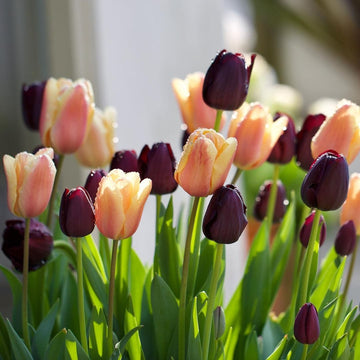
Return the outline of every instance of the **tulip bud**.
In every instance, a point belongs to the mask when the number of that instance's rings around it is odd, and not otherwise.
[[[299,233],[300,240],[302,244],[305,248],[308,246],[309,241],[314,218],[315,214],[315,211],[313,211],[306,217],[305,221],[300,230],[300,235]],[[319,246],[320,246],[324,243],[326,236],[326,225],[324,217],[321,214],[319,221],[319,225],[321,229],[320,232]]]
[[[297,341],[303,344],[312,344],[316,342],[320,335],[320,327],[318,315],[317,311],[314,305],[310,303],[307,303],[302,306],[297,315],[294,324],[294,335]]]
[[[353,251],[355,247],[356,241],[356,231],[354,223],[352,220],[349,220],[340,227],[336,236],[335,243],[335,251],[341,256],[343,256],[350,255]]]
[[[29,271],[33,271],[36,270],[45,264],[53,248],[53,238],[49,229],[42,223],[34,219],[30,219],[29,248]],[[24,237],[25,229],[25,222],[23,218],[18,220],[10,220],[6,221],[6,227],[3,233],[3,239],[2,250],[6,256],[10,259],[13,265],[16,270],[22,272],[23,264]]]
[[[174,178],[175,164],[175,159],[170,144],[161,142],[162,143],[157,143],[152,146],[151,151],[148,145],[144,146],[139,156],[138,162],[138,166],[141,179],[148,178],[152,180],[152,187],[151,194],[156,194],[160,195],[174,192],[178,185]]]
[[[297,140],[296,151],[296,159],[297,163],[303,170],[308,171],[310,167],[314,161],[311,150],[311,142],[313,137],[316,133],[322,124],[325,120],[325,115],[321,114],[315,115],[310,115],[305,118],[303,125],[301,129],[296,136]]]
[[[245,100],[248,92],[248,88],[252,69],[256,55],[251,55],[251,64],[247,66],[244,56],[238,53],[234,54],[223,50],[216,55],[216,57],[210,66],[205,76],[203,88],[203,98],[205,103],[210,107],[221,110],[235,110],[239,108]]]
[[[295,125],[293,119],[289,115],[282,113],[276,113],[274,117],[274,121],[276,121],[283,116],[287,117],[288,121],[286,128],[275,144],[267,160],[268,162],[273,163],[284,164],[289,163],[295,154],[296,144],[296,134]]]
[[[203,232],[206,237],[218,243],[229,244],[237,241],[244,230],[248,222],[246,216],[246,207],[239,190],[234,185],[227,185],[221,187],[215,191],[209,203],[203,219]]]
[[[39,130],[39,126],[41,111],[43,95],[46,81],[41,82],[35,82],[28,85],[24,84],[22,87],[22,113],[24,121],[27,127],[31,130]]]
[[[62,196],[60,207],[59,218],[60,228],[64,234],[70,237],[82,237],[88,235],[93,231],[95,224],[95,220],[94,207],[90,196],[86,190],[82,187],[78,187],[71,190],[65,189],[65,190]]]
[[[316,208],[324,211],[335,210],[339,208],[342,205],[346,198],[349,182],[349,174],[348,165],[344,156],[330,150],[330,151],[324,153],[317,158],[310,168],[303,181],[301,189],[301,196],[304,203],[311,208]]]
[[[137,156],[135,151],[133,150],[122,150],[116,152],[113,157],[110,164],[110,171],[114,169],[120,169],[124,171],[125,172],[138,172]]]
[[[96,195],[99,184],[101,180],[105,175],[106,177],[106,173],[103,169],[100,169],[96,170],[92,170],[89,174],[86,180],[84,187],[87,191],[91,198],[93,203],[95,202]]]
[[[223,309],[221,306],[217,306],[213,312],[214,324],[215,333],[215,337],[216,341],[218,339],[224,334],[225,330],[225,314]]]
[[[255,200],[254,209],[254,216],[258,221],[263,221],[267,214],[268,203],[271,189],[272,185],[272,181],[267,181],[263,182],[265,183],[260,187],[259,192]],[[273,222],[276,223],[280,222],[283,217],[284,217],[288,203],[286,196],[286,191],[284,185],[279,179],[277,182],[277,194],[273,218]]]
[[[58,154],[54,152],[53,159],[54,164],[57,169],[59,161],[60,157],[59,154]],[[36,154],[39,150],[46,148],[42,145],[40,145],[36,146],[32,151],[32,154]]]
[[[223,136],[212,129],[196,129],[189,137],[182,154],[174,174],[175,179],[180,186],[189,194],[193,196],[206,196],[213,193],[217,189],[223,185],[226,179],[234,158],[237,142],[235,138],[229,138],[225,140]]]

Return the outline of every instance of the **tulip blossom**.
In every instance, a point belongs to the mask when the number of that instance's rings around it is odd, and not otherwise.
[[[87,191],[89,194],[94,204],[95,200],[97,192],[98,187],[101,180],[107,174],[104,170],[100,169],[96,170],[92,170],[89,174],[86,180],[84,187]]]
[[[96,108],[94,114],[89,130],[84,141],[75,154],[77,159],[81,164],[90,168],[99,168],[109,164],[115,152],[114,147],[115,144],[114,139],[114,130],[116,126],[116,113],[115,109],[111,107],[107,107],[104,111]]]
[[[109,172],[107,176],[103,177],[100,183],[95,201],[95,218],[96,224],[100,232],[107,237],[116,240],[124,239],[133,235],[139,224],[144,205],[151,191],[152,183],[150,179],[145,179],[140,182],[140,177],[138,173],[134,172],[126,173],[119,169],[115,169]]]
[[[3,161],[7,181],[8,191],[8,206],[11,212],[19,217],[30,218],[35,217],[41,214],[45,209],[49,201],[52,191],[56,170],[55,166],[52,159],[54,153],[52,148],[45,148],[39,150],[35,155],[25,152],[18,153],[15,158],[4,154]]]
[[[223,50],[217,54],[217,55],[207,71],[204,81],[203,88],[203,98],[205,103],[211,107],[220,110],[236,110],[242,105],[246,98],[252,69],[256,55],[251,55],[251,63],[247,66],[244,56],[238,53],[234,54]]]
[[[356,243],[356,230],[353,220],[348,220],[350,221],[345,222],[339,229],[336,236],[334,246],[336,253],[342,256],[350,255],[354,250]]]
[[[199,72],[188,75],[184,80],[177,78],[172,80],[172,85],[181,113],[183,120],[187,127],[187,131],[190,133],[199,128],[213,128],[214,126],[216,115],[216,110],[206,105],[202,97],[202,92],[204,80],[204,74]],[[225,118],[223,115],[220,126],[220,130],[224,126]]]
[[[160,195],[174,192],[178,185],[174,178],[175,165],[176,163],[170,144],[161,142],[153,145],[151,150],[147,144],[143,148],[139,156],[138,163],[139,172],[142,179],[149,178],[152,180],[152,187],[151,194],[155,194]]]
[[[350,178],[349,187],[346,199],[342,207],[340,215],[340,223],[343,224],[350,220],[354,222],[356,230],[357,235],[360,235],[360,173],[353,173]]]
[[[310,303],[307,303],[302,306],[297,315],[294,324],[294,335],[297,341],[303,344],[312,344],[316,342],[320,335],[320,328],[318,314],[316,309],[314,305]]]
[[[206,196],[213,193],[217,189],[223,185],[226,179],[234,158],[237,142],[235,138],[224,139],[223,136],[212,129],[196,129],[189,137],[187,142],[184,147],[181,157],[174,174],[175,179],[180,186],[188,193],[193,196]]]
[[[62,78],[59,79],[49,78],[44,91],[39,130],[42,142],[46,146],[51,146],[58,154],[67,154],[76,152],[80,147],[84,140],[94,113],[94,108],[93,91],[90,82],[83,79],[80,79],[74,82],[68,79]]]
[[[33,271],[38,269],[45,264],[51,253],[53,248],[53,236],[49,229],[44,224],[34,219],[30,219],[29,240],[29,271]],[[16,220],[10,220],[6,221],[6,226],[3,235],[3,239],[2,250],[7,257],[11,260],[12,264],[16,270],[22,272],[23,266],[24,241],[25,225],[25,219],[20,219]]]
[[[133,150],[122,150],[115,152],[115,153],[111,161],[110,166],[110,170],[117,169],[115,168],[120,169],[124,171],[125,172],[138,172],[138,168],[137,155],[135,151]]]
[[[304,203],[311,208],[316,208],[324,211],[335,210],[339,208],[345,201],[349,184],[349,174],[348,165],[344,156],[332,151],[328,151],[319,156],[312,165],[304,179],[301,188],[301,196]]]
[[[322,153],[330,149],[344,155],[348,163],[351,164],[360,150],[360,107],[352,102],[345,100],[343,100],[338,103],[338,107],[334,114],[325,120],[312,140],[311,147],[313,157],[316,158]]]
[[[234,160],[234,164],[239,168],[245,170],[253,169],[263,164],[269,156],[274,146],[286,128],[288,121],[287,116],[282,116],[275,121],[267,109],[258,103],[251,103],[253,104],[244,103],[242,107],[234,114],[228,131],[228,135],[237,138],[238,144]]]
[[[95,224],[95,217],[93,203],[89,193],[83,187],[78,187],[72,190],[66,189],[63,194],[60,205],[59,218],[60,228],[65,235],[72,237],[82,237],[88,235],[93,231]]]
[[[306,218],[301,228],[300,227],[300,231],[299,235],[300,241],[305,248],[308,246],[314,219],[315,215],[315,211],[312,211]],[[319,243],[319,247],[320,245],[321,247],[325,240],[326,236],[326,223],[324,218],[321,214],[319,221],[320,232]]]

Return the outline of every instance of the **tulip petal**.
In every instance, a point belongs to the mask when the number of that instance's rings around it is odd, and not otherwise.
[[[3,163],[7,181],[8,192],[7,200],[8,198],[8,206],[11,212],[15,213],[14,210],[17,197],[17,179],[15,167],[15,158],[12,157],[6,154],[3,158]]]

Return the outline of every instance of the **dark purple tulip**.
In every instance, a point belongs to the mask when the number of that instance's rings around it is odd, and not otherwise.
[[[125,172],[138,172],[137,157],[137,153],[133,150],[120,150],[122,151],[117,151],[114,155],[111,161],[110,168],[110,170],[116,169],[120,169],[124,171]]]
[[[354,250],[356,242],[356,229],[353,221],[349,220],[341,226],[337,233],[335,241],[335,250],[339,255],[343,256],[350,255]]]
[[[264,184],[260,186],[259,192],[255,200],[254,209],[254,216],[257,220],[262,221],[266,217],[270,192],[272,185],[272,181],[269,180],[264,182]],[[276,223],[280,222],[283,217],[284,217],[288,203],[286,196],[286,191],[283,183],[279,180],[277,183],[277,194],[274,212],[273,218],[273,222]]]
[[[86,189],[89,194],[91,198],[93,203],[95,202],[96,195],[99,184],[102,178],[108,174],[105,171],[101,169],[96,169],[98,170],[92,170],[89,174],[86,180],[84,188]]]
[[[334,151],[329,150],[318,157],[312,165],[305,177],[302,184],[301,191],[301,196],[304,203],[311,208],[316,208],[324,211],[335,210],[339,208],[345,201],[347,194],[349,182],[349,173],[347,161],[344,156]]]
[[[190,135],[190,133],[186,130],[184,130],[183,133],[181,141],[181,147],[183,148],[187,141]]]
[[[152,179],[152,187],[151,194],[156,194],[160,195],[174,192],[178,185],[174,178],[174,174],[176,163],[170,144],[161,142],[153,145],[151,150],[147,144],[143,148],[139,156],[138,162],[138,166],[141,179],[148,178]]]
[[[234,185],[227,185],[221,187],[215,191],[209,203],[205,213],[202,226],[204,235],[208,238],[218,243],[228,244],[236,242],[244,230],[248,222],[246,216],[246,207],[239,190]]]
[[[22,112],[24,121],[27,127],[31,130],[39,130],[39,124],[41,112],[43,95],[46,83],[46,81],[41,82],[35,82],[28,85],[24,84],[22,87]]]
[[[70,237],[82,237],[88,235],[93,231],[95,223],[95,218],[94,207],[89,193],[82,187],[78,187],[71,190],[65,189],[61,200],[59,218],[60,228],[64,234]]]
[[[320,335],[320,327],[317,310],[314,305],[310,303],[307,303],[302,306],[297,315],[294,324],[294,335],[297,341],[303,344],[312,344],[316,342]]]
[[[33,271],[36,270],[45,264],[53,248],[53,239],[52,234],[48,228],[43,224],[35,219],[31,219],[30,222],[29,247],[29,271]],[[16,270],[22,272],[23,264],[23,250],[24,242],[25,222],[22,218],[18,220],[10,220],[6,221],[6,227],[3,233],[3,239],[2,250],[7,257],[11,260],[12,264]]]
[[[291,117],[284,113],[277,112],[274,117],[274,122],[282,116],[286,116],[288,119],[288,123],[286,128],[283,133],[279,138],[272,150],[267,160],[268,162],[272,163],[285,164],[290,162],[295,154],[296,148],[296,133],[294,121]]]
[[[296,135],[297,140],[296,151],[296,159],[297,163],[300,167],[306,171],[308,171],[314,160],[311,151],[311,141],[313,137],[316,133],[326,118],[324,114],[318,114],[316,115],[311,115],[307,116],[300,131]]]
[[[203,88],[203,99],[206,104],[211,107],[220,110],[236,110],[242,105],[246,98],[252,69],[256,55],[251,55],[251,64],[247,66],[243,55],[238,53],[234,54],[223,50],[217,54],[217,55],[207,71],[204,81]]]
[[[300,240],[302,244],[305,248],[308,246],[309,241],[314,218],[315,214],[315,211],[313,211],[306,217],[305,221],[300,230],[300,235],[299,233]],[[320,233],[319,246],[320,246],[324,243],[326,236],[326,225],[324,217],[321,214],[319,221],[319,225],[321,228]]]

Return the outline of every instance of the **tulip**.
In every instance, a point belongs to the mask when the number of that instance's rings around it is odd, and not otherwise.
[[[360,235],[360,173],[353,173],[350,178],[349,187],[346,199],[341,210],[340,217],[340,223],[343,224],[350,220],[354,222],[356,230],[357,235]]]
[[[114,108],[109,107],[102,111],[96,108],[94,114],[89,130],[84,141],[75,154],[77,159],[81,164],[90,168],[94,168],[103,167],[109,164],[115,152],[114,147],[115,142],[114,139],[114,130],[116,126],[116,112]]]
[[[86,180],[84,187],[87,191],[91,198],[93,203],[95,202],[96,195],[100,181],[107,174],[104,170],[100,169],[96,170],[92,170],[89,174]]]
[[[174,178],[175,164],[175,159],[170,144],[161,142],[153,145],[151,150],[147,144],[143,148],[139,156],[138,162],[138,166],[141,178],[141,179],[150,178],[152,181],[152,187],[151,194],[155,194],[160,195],[174,192],[178,185]]]
[[[202,92],[205,74],[198,72],[197,73],[189,74],[184,80],[176,78],[172,81],[172,85],[181,113],[183,120],[187,127],[187,131],[190,133],[199,128],[213,128],[214,126],[216,115],[216,110],[206,105],[202,97]],[[225,117],[223,117],[220,126],[220,130],[224,125],[225,121]]]
[[[55,166],[52,160],[53,156],[53,149],[49,148],[45,148],[39,150],[35,155],[25,152],[18,153],[15,158],[4,154],[3,161],[7,181],[8,191],[8,206],[10,210],[14,215],[26,218],[31,218],[40,215],[45,209],[49,201],[52,191],[56,170]]]
[[[295,154],[296,146],[296,133],[294,121],[291,117],[284,113],[276,113],[274,117],[274,121],[276,121],[283,116],[287,116],[288,122],[286,128],[275,144],[267,160],[267,161],[271,163],[284,164],[289,163]]]
[[[78,187],[72,190],[66,189],[63,194],[60,205],[59,218],[60,228],[64,234],[70,237],[82,237],[88,235],[93,231],[95,224],[95,218],[93,202],[88,192],[82,187]]]
[[[60,158],[58,154],[54,152],[53,159],[54,164],[57,169],[59,162]],[[36,154],[39,150],[46,148],[42,145],[39,145],[34,148],[33,147],[32,154]]]
[[[234,164],[239,168],[244,170],[253,169],[263,164],[269,156],[274,146],[286,127],[289,119],[283,115],[274,122],[272,117],[266,108],[257,103],[248,104],[244,103],[242,107],[233,115],[227,136],[233,136],[237,139],[238,144],[234,160]]]
[[[29,247],[29,271],[33,271],[38,269],[45,264],[50,255],[53,248],[53,239],[52,234],[48,228],[43,224],[35,219],[31,219],[30,222]],[[3,233],[3,239],[2,250],[7,257],[11,260],[12,264],[16,270],[22,272],[23,266],[24,241],[25,223],[24,218],[17,220],[10,220],[6,221],[6,227]]]
[[[309,241],[312,228],[315,214],[315,211],[312,211],[306,218],[300,230],[300,234],[299,235],[300,241],[305,248],[308,246]],[[326,236],[326,225],[324,217],[321,214],[319,221],[319,225],[321,229],[320,231],[319,246],[320,246],[324,243]]]
[[[119,169],[114,169],[107,174],[100,182],[95,202],[95,218],[96,224],[100,232],[107,237],[116,240],[124,239],[133,235],[139,224],[145,202],[150,194],[152,184],[150,179],[145,179],[140,182],[140,177],[138,173],[134,172],[126,173]]]
[[[338,231],[335,240],[335,245],[334,243],[335,251],[341,256],[343,256],[350,255],[354,250],[356,242],[356,229],[353,221],[349,220],[342,225]]]
[[[344,155],[348,163],[351,164],[360,150],[360,107],[352,102],[345,100],[343,100],[338,103],[338,107],[334,114],[325,120],[312,140],[311,147],[313,157],[316,158],[322,153],[330,149]]]
[[[255,200],[254,209],[254,216],[258,221],[263,221],[267,215],[268,204],[269,200],[270,192],[272,185],[272,181],[267,180],[263,184],[260,188],[257,196]],[[277,183],[277,195],[276,200],[273,217],[273,222],[276,223],[280,222],[283,217],[284,217],[288,203],[286,196],[286,191],[283,183],[279,180]]]
[[[125,172],[138,172],[137,153],[133,150],[120,150],[122,151],[117,151],[114,155],[111,161],[110,168],[110,170],[116,169],[120,169],[124,171]]]
[[[326,118],[324,114],[318,114],[314,115],[308,115],[305,119],[303,125],[301,129],[296,136],[297,140],[296,151],[296,159],[297,163],[303,170],[308,171],[311,165],[314,161],[311,151],[311,142],[313,137],[316,133]]]
[[[215,191],[210,201],[204,216],[202,228],[205,236],[209,239],[222,244],[228,244],[236,242],[244,230],[248,222],[246,216],[246,207],[239,190],[234,185],[229,185],[221,187]]]
[[[317,158],[304,178],[301,188],[301,196],[304,203],[311,208],[316,208],[324,211],[335,210],[339,208],[342,205],[346,198],[349,182],[349,172],[347,163],[345,157],[333,151],[328,151]]]
[[[223,185],[230,169],[235,153],[237,142],[235,138],[229,138],[225,140],[222,135],[211,129],[196,129],[189,137],[175,171],[174,176],[178,184],[188,193],[193,196],[206,196],[213,193],[217,189]]]
[[[45,86],[47,81],[42,82],[36,82],[28,85],[24,84],[22,87],[22,113],[24,121],[27,127],[31,130],[39,130],[39,126],[43,95]]]
[[[43,99],[39,130],[42,142],[46,146],[52,146],[57,153],[62,154],[74,153],[79,149],[84,140],[94,113],[93,91],[90,82],[83,79],[72,82],[71,80],[62,78],[58,80],[51,78],[47,81],[44,92]]]
[[[255,59],[255,55],[251,55],[251,64],[247,66],[244,56],[238,53],[234,54],[223,50],[216,55],[216,57],[210,66],[205,76],[203,87],[203,98],[205,103],[211,107],[220,110],[236,110],[242,105],[246,98],[252,69]]]
[[[302,306],[297,315],[294,324],[294,335],[297,341],[303,344],[312,344],[316,342],[320,335],[320,327],[318,315],[317,310],[314,305],[310,303],[307,303]]]

